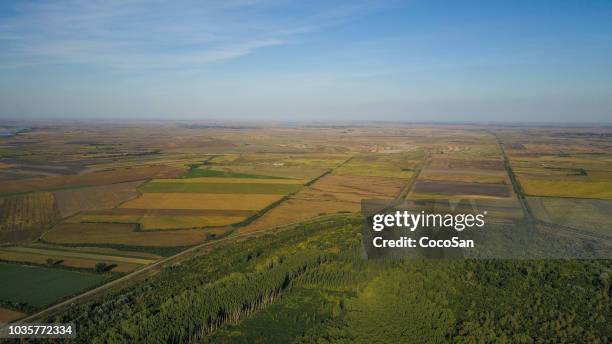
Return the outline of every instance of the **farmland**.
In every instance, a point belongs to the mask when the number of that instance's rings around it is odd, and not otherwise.
[[[137,181],[135,182],[129,182],[86,188],[70,189],[53,192],[57,201],[58,209],[63,217],[67,217],[82,211],[105,209],[112,208],[126,201],[137,197],[138,193],[136,189],[143,181]]]
[[[180,175],[186,169],[177,167],[160,165],[153,165],[149,166],[139,166],[131,168],[120,168],[109,170],[105,170],[77,175],[63,176],[55,176],[44,178],[25,179],[17,181],[12,181],[0,182],[0,195],[5,194],[11,194],[29,192],[41,190],[56,190],[68,188],[80,188],[90,186],[95,186],[134,181],[137,181],[149,178],[166,178]]]
[[[342,170],[346,164],[333,170],[331,174],[325,176],[292,196],[285,202],[241,230],[244,233],[270,227],[301,221],[323,215],[342,213],[354,213],[359,212],[362,200],[376,198],[387,199],[397,197],[405,186],[409,185],[411,173],[403,173],[398,167],[394,174],[387,172],[382,174],[391,175],[401,175],[403,178],[389,177],[381,177],[377,170],[356,169],[356,168]],[[342,173],[336,173],[339,169]],[[351,171],[356,174],[351,175]]]
[[[259,211],[289,194],[299,191],[305,181],[300,179],[275,178],[277,179],[245,177],[220,177],[217,173],[214,177],[207,177],[168,179],[155,179],[142,185],[138,189],[140,196],[135,199],[121,204],[118,208],[96,211],[84,211],[66,220],[67,223],[82,223],[137,224],[140,231],[152,231],[222,227],[238,223],[254,215]],[[136,234],[133,238],[141,238],[146,241],[139,244],[149,245],[143,234]],[[176,232],[176,235],[190,236],[194,233]],[[199,238],[209,237],[210,232],[202,232]],[[221,231],[215,230],[216,235]]]
[[[294,192],[300,189],[300,184],[288,184],[272,183],[270,184],[258,183],[201,183],[151,182],[138,189],[140,192],[147,193],[195,193],[218,194],[278,194],[282,195]]]
[[[200,170],[205,171],[212,177],[217,176],[210,173],[221,173],[222,175],[235,176],[242,178],[276,178],[299,179],[309,180],[315,178],[330,169],[342,163],[347,157],[346,155],[328,154],[302,154],[298,155],[290,154],[267,154],[243,154],[239,157],[230,161],[215,162],[214,158],[210,164],[199,168]]]
[[[544,309],[565,324],[570,338],[600,338],[602,331],[600,314],[580,331],[570,319],[587,319],[582,309],[592,300],[599,302],[610,262],[437,262],[385,263],[361,259],[359,229],[362,200],[405,200],[427,205],[427,199],[461,201],[489,213],[487,219],[503,224],[530,223],[551,233],[580,234],[592,240],[609,236],[609,206],[612,177],[612,146],[606,137],[586,135],[587,129],[558,129],[454,125],[306,126],[215,127],[168,123],[150,123],[131,127],[72,125],[38,127],[0,142],[1,265],[22,279],[0,289],[0,321],[14,319],[122,275],[121,286],[86,296],[72,307],[60,306],[52,315],[83,320],[83,338],[126,338],[125,328],[145,329],[164,338],[167,329],[155,322],[165,316],[184,318],[211,305],[227,311],[234,320],[218,318],[211,332],[207,326],[202,342],[259,341],[314,342],[325,337],[340,341],[371,341],[377,327],[393,333],[407,321],[415,332],[429,333],[434,338],[480,338],[480,329],[511,337],[525,330],[514,323],[529,327],[529,334],[547,332],[512,313],[518,308],[537,324],[553,324],[537,307],[517,301],[536,285],[557,285],[544,292],[535,291]],[[499,300],[508,319],[502,321],[472,305]],[[210,295],[234,295],[245,295],[246,310],[236,310]],[[571,290],[578,298],[567,299],[563,311],[554,303]],[[406,310],[431,317],[405,318]],[[430,294],[425,293],[405,285],[427,286]],[[279,287],[269,294],[262,281]],[[176,333],[189,333],[189,329],[176,325]],[[393,311],[402,324],[384,315]],[[512,292],[497,285],[513,284]],[[43,276],[38,279],[28,273],[33,270]],[[346,337],[348,327],[356,337]],[[90,309],[103,309],[103,316]]]
[[[36,308],[45,306],[59,299],[82,291],[106,280],[109,276],[97,274],[23,265],[0,263],[0,278],[3,282],[2,288],[0,288],[0,299],[8,302],[20,304],[26,304]]]
[[[501,132],[500,137],[507,149],[511,165],[525,194],[531,196],[596,199],[608,199],[612,198],[610,191],[612,187],[612,161],[609,155],[610,144],[609,140],[603,139],[600,134],[582,130],[568,131],[560,130],[549,130],[544,136],[526,138],[530,130],[518,130]]]
[[[0,307],[0,325],[1,325],[20,318],[26,315],[24,313],[10,309]]]
[[[120,210],[125,209],[117,209],[115,213],[107,214],[98,214],[94,212],[82,213],[67,220],[70,223],[136,223],[140,225],[140,230],[146,231],[149,230],[160,230],[169,229],[167,230],[186,228],[196,228],[216,226],[226,226],[241,221],[249,215],[241,215],[231,216],[236,211],[230,211],[226,214],[212,215],[207,214],[202,216],[194,215],[185,215],[183,211],[191,209],[183,209],[179,212],[172,212],[177,209],[152,209],[153,211],[164,210],[168,210],[173,214],[169,215],[163,215],[147,214],[151,209],[129,209],[132,210],[139,210],[141,214],[122,215]],[[246,212],[244,213],[255,214],[252,212]]]
[[[308,181],[301,179],[277,178],[257,178],[235,177],[229,177],[202,177],[187,179],[156,179],[152,180],[152,183],[161,183],[165,184],[167,183],[190,184],[220,184],[218,183],[227,184],[264,184],[301,185]]]
[[[103,263],[113,267],[111,271],[118,272],[129,272],[143,265],[150,264],[160,257],[152,255],[143,257],[135,256],[126,256],[124,252],[120,255],[112,254],[106,254],[82,248],[77,249],[73,248],[30,246],[25,247],[21,246],[6,246],[0,248],[0,260],[37,264],[42,265],[51,265],[55,267],[61,266],[94,270],[96,264]]]
[[[433,182],[429,181],[420,181],[415,186],[414,191],[421,194],[448,195],[482,196],[499,197],[506,197],[510,196],[510,188],[506,185],[479,183],[457,182],[437,181]]]
[[[371,176],[397,178],[409,178],[413,177],[413,171],[418,165],[420,160],[417,160],[419,156],[391,154],[387,155],[368,155],[355,157],[335,170],[334,174],[339,175],[362,176]]]
[[[203,241],[211,234],[219,235],[224,233],[227,229],[198,230],[200,229],[188,230],[164,231],[138,231],[134,224],[107,223],[63,223],[56,226],[42,236],[43,240],[51,243],[60,244],[98,245],[135,246],[164,247],[181,247],[194,245]]]
[[[612,220],[612,214],[609,209],[612,209],[612,200],[583,199],[573,198],[532,197],[531,197],[528,200],[530,206],[538,220],[549,223],[557,224],[604,235],[612,238],[612,229],[609,227]]]
[[[612,181],[578,181],[556,180],[550,180],[534,179],[525,177],[521,179],[521,184],[524,190],[527,195],[536,196],[567,197],[601,199],[612,199]]]
[[[33,240],[54,223],[58,216],[55,199],[51,193],[38,193],[28,195],[18,196],[0,199],[0,243],[5,242],[16,242]]]
[[[270,204],[279,200],[282,196],[298,191],[302,186],[304,180],[286,179],[263,179],[219,177],[201,177],[182,179],[155,179],[146,183],[138,188],[140,196],[130,201],[123,202],[118,208],[110,209],[82,211],[78,214],[67,219],[67,223],[114,223],[137,224],[142,231],[202,228],[227,226],[244,220]]]
[[[121,208],[144,209],[200,209],[223,210],[258,210],[275,201],[279,200],[283,196],[277,195],[229,194],[211,194],[189,193],[147,193],[136,199],[122,205]]]
[[[469,198],[473,199],[482,198],[507,198],[513,196],[512,190],[507,174],[503,167],[503,163],[500,159],[484,160],[462,159],[434,156],[426,164],[408,197],[416,199],[423,198]],[[446,153],[450,156],[454,153]]]

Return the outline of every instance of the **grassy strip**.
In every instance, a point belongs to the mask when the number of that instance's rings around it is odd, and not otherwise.
[[[87,250],[87,247],[74,247],[58,246],[56,243],[51,245],[33,245],[21,246],[24,247],[42,249],[53,250],[59,252],[74,252],[78,253],[80,252],[101,254],[111,256],[127,258],[141,258],[155,260],[159,258],[145,255],[128,255],[120,251],[110,253],[102,253],[95,251]],[[7,247],[16,246],[11,244],[10,246],[0,246],[0,249]]]
[[[92,243],[83,243],[71,244],[65,243],[59,244],[48,242],[43,239],[39,239],[39,242],[47,244],[56,246],[75,247],[82,247],[84,246],[93,247],[110,248],[118,250],[129,251],[143,252],[155,254],[164,257],[172,256],[182,251],[187,249],[193,246],[174,246],[160,247],[144,246],[128,245],[114,244]]]
[[[95,268],[73,267],[64,265],[61,263],[51,264],[53,265],[36,263],[34,262],[24,261],[8,260],[0,258],[0,263],[13,264],[38,267],[53,269],[65,270],[88,273],[102,274],[106,274],[110,275],[114,278],[118,277],[125,274],[120,272],[115,272],[111,270],[101,273],[96,271]]]
[[[65,250],[61,251],[57,250],[29,247],[9,246],[7,247],[1,247],[0,252],[13,253],[17,253],[40,256],[59,256],[62,258],[72,258],[91,261],[110,261],[116,263],[124,263],[140,265],[145,265],[155,261],[155,259],[151,259],[135,257],[126,257],[128,258],[98,253],[69,251]]]

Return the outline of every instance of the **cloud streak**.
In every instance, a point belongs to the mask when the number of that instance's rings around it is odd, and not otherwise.
[[[107,1],[90,1],[63,0],[52,2],[19,3],[15,9],[17,15],[5,18],[0,23],[0,67],[7,68],[43,64],[83,64],[119,68],[172,68],[197,67],[239,58],[260,49],[287,44],[297,36],[309,33],[350,17],[369,8],[367,3],[349,6],[327,2],[315,10],[301,9],[306,13],[298,18],[283,18],[272,14],[280,7],[300,7],[299,2],[287,1],[242,0],[206,1],[185,0],[179,1],[111,0]]]

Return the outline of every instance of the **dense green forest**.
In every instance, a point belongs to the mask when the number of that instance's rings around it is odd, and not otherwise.
[[[577,342],[610,343],[610,261],[413,260],[363,260],[361,253],[360,233],[361,219],[347,216],[299,225],[292,229],[219,247],[209,253],[164,270],[159,276],[85,304],[75,306],[48,321],[62,322],[75,321],[78,325],[78,341],[85,343],[124,342],[169,343],[201,342],[208,343],[363,343],[432,342],[573,343]]]

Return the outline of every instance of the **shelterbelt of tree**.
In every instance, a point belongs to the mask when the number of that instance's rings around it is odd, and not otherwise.
[[[494,342],[531,343],[535,337],[552,342],[606,342],[609,335],[610,300],[610,260],[595,261],[413,260],[364,260],[361,255],[360,218],[339,217],[301,224],[292,229],[218,247],[206,255],[196,257],[166,269],[160,274],[146,281],[75,306],[46,320],[57,322],[79,321],[78,343],[126,342],[169,343],[195,342],[338,343],[361,342],[414,342]]]

